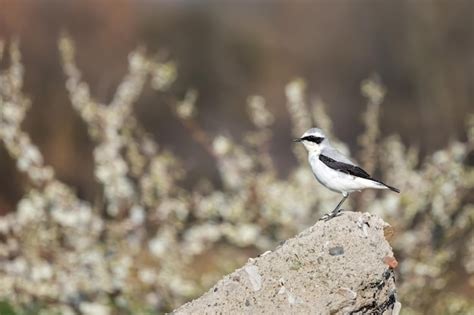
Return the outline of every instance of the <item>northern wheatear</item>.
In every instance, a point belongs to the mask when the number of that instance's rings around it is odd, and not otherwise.
[[[343,197],[334,210],[324,216],[322,219],[328,220],[336,216],[340,212],[339,208],[351,193],[357,191],[368,188],[379,189],[389,189],[397,193],[401,192],[396,188],[388,185],[379,180],[372,178],[368,173],[358,166],[348,158],[334,148],[321,130],[317,128],[311,128],[304,133],[301,138],[296,139],[293,141],[302,143],[308,152],[308,159],[314,175],[319,182],[330,190],[341,193]]]

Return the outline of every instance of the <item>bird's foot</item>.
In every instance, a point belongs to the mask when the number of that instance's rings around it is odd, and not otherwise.
[[[345,210],[343,209],[336,209],[338,210],[334,210],[324,215],[318,220],[323,221],[325,221],[326,222],[333,218],[334,218],[343,214],[341,212]]]

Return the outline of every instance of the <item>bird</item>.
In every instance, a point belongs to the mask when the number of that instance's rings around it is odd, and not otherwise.
[[[379,189],[387,189],[400,194],[400,190],[384,183],[380,180],[374,178],[350,159],[333,147],[323,131],[318,128],[311,128],[304,133],[300,138],[294,139],[294,142],[299,142],[303,144],[308,153],[308,160],[314,175],[318,182],[330,190],[341,193],[343,197],[334,210],[322,217],[321,219],[326,221],[335,217],[343,210],[339,209],[352,192],[356,192],[366,188]]]

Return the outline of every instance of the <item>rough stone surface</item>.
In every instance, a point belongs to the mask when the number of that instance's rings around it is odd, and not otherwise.
[[[344,212],[343,214],[326,222],[320,221],[294,238],[288,240],[274,251],[266,253],[255,259],[250,259],[246,265],[221,279],[217,284],[201,297],[182,306],[173,312],[176,314],[393,314],[398,313],[400,304],[396,300],[396,291],[393,271],[384,262],[384,258],[393,256],[392,250],[384,236],[384,230],[390,226],[376,216],[365,213]]]

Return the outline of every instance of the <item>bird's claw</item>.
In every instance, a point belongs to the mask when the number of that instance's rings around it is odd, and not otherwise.
[[[320,218],[320,221],[322,221],[326,222],[333,218],[334,218],[343,214],[340,212],[344,211],[343,209],[339,209],[330,212],[324,215]]]

